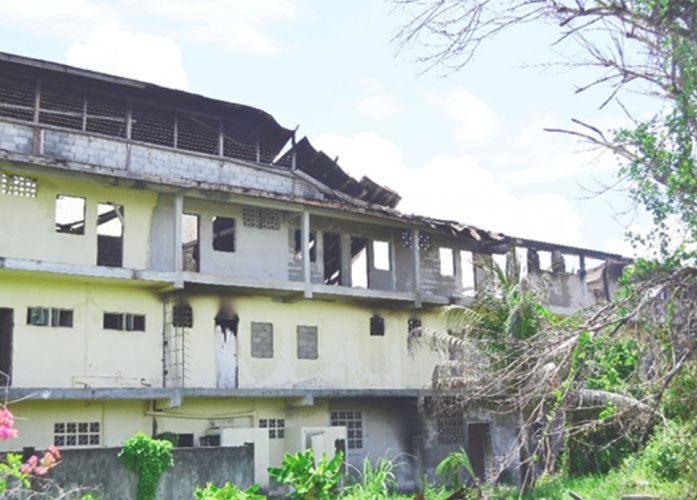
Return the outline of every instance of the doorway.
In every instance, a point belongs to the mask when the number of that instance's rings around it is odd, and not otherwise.
[[[10,386],[12,381],[12,361],[13,339],[13,329],[14,325],[13,316],[13,309],[5,308],[0,308],[0,386]]]
[[[481,481],[485,481],[485,475],[487,459],[490,454],[491,445],[490,444],[490,429],[488,423],[469,423],[467,426],[467,453],[474,472],[477,478]]]

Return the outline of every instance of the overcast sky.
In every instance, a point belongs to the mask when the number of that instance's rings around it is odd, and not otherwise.
[[[601,156],[567,137],[544,132],[542,128],[567,126],[572,116],[611,129],[625,120],[617,107],[597,111],[608,90],[575,95],[575,84],[589,82],[595,75],[587,70],[573,70],[548,63],[564,61],[574,56],[573,47],[550,48],[556,31],[535,25],[516,29],[483,46],[470,65],[457,73],[427,72],[415,60],[419,52],[404,52],[397,56],[391,39],[407,16],[385,0],[111,0],[0,0],[0,50],[139,79],[262,108],[289,129],[299,125],[299,132],[331,156],[338,156],[340,165],[356,177],[365,174],[402,194],[401,210],[461,221],[513,235],[630,254],[622,236],[631,217],[616,217],[628,204],[620,194],[593,195],[603,184],[611,183],[618,164],[610,155]]]

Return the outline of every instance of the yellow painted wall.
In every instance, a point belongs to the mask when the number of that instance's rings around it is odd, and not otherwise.
[[[91,183],[54,177],[37,177],[38,193],[36,199],[0,194],[0,235],[0,256],[7,257],[43,260],[60,263],[96,266],[97,246],[96,224],[98,203],[111,202],[123,205],[125,214],[123,268],[145,269],[148,262],[151,218],[158,196],[152,192],[109,186],[105,184]],[[86,216],[85,235],[57,233],[54,227],[56,198],[59,194],[86,198],[85,210]],[[4,173],[22,175],[22,170],[3,166],[0,170]]]
[[[190,378],[187,385],[198,387],[214,387],[216,382],[214,318],[221,308],[239,315],[238,348],[239,388],[290,388],[295,387],[322,388],[422,388],[429,384],[433,368],[441,357],[425,348],[410,354],[407,347],[408,319],[421,316],[424,326],[435,328],[440,324],[435,314],[375,309],[319,300],[290,303],[278,303],[267,297],[240,297],[225,299],[215,296],[194,296],[187,299],[193,309],[194,327],[190,329]],[[251,353],[251,323],[253,322],[272,322],[274,334],[274,357],[269,359],[252,358]],[[297,325],[318,326],[319,357],[315,360],[297,358]],[[372,314],[380,314],[385,320],[385,337],[369,335],[369,321]]]
[[[14,309],[13,386],[18,387],[83,387],[87,385],[95,387],[109,387],[120,386],[145,387],[144,383],[156,387],[162,386],[162,304],[159,296],[149,290],[130,286],[51,279],[40,279],[0,272],[0,308]],[[73,309],[73,328],[26,325],[27,309],[29,307],[39,307]],[[103,312],[119,312],[146,315],[146,332],[135,332],[103,330]]]

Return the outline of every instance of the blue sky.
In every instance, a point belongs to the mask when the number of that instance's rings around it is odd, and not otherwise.
[[[548,64],[565,60],[577,50],[570,45],[551,50],[555,29],[538,25],[517,28],[482,46],[472,63],[455,74],[436,69],[426,73],[415,60],[419,51],[405,51],[398,55],[391,39],[409,15],[384,0],[321,1],[317,0],[111,0],[38,0],[0,1],[0,50],[46,59],[140,79],[262,108],[287,127],[296,127],[356,177],[365,174],[403,194],[402,210],[452,219],[515,235],[626,253],[630,252],[621,237],[631,218],[615,216],[628,204],[618,192],[593,197],[588,190],[612,181],[617,164],[610,155],[601,156],[567,137],[543,132],[543,127],[567,126],[572,116],[609,129],[625,122],[617,106],[597,111],[608,89],[575,96],[575,83],[590,81],[596,75],[587,69],[570,69]]]

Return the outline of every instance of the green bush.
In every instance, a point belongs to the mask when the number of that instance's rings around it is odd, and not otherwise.
[[[396,489],[397,485],[394,470],[395,466],[392,461],[382,456],[374,467],[368,458],[364,459],[362,468],[359,480],[353,484],[344,488],[342,491],[343,496],[359,498],[385,498],[391,489]]]
[[[669,421],[668,425],[656,431],[647,444],[643,451],[641,459],[645,465],[649,467],[658,478],[673,481],[682,478],[689,479],[689,475],[697,470],[697,430],[694,423],[678,423]]]
[[[135,473],[138,478],[136,495],[138,500],[154,500],[162,473],[174,465],[172,454],[172,443],[164,440],[156,440],[141,432],[139,432],[124,442],[123,446],[118,455],[119,461],[130,471]]]
[[[260,487],[256,484],[251,486],[245,490],[240,490],[237,486],[227,482],[224,486],[219,487],[209,482],[204,489],[197,486],[193,494],[195,500],[265,500],[264,496],[256,494]]]
[[[332,491],[341,477],[340,469],[343,462],[343,455],[340,451],[333,459],[329,460],[325,453],[315,467],[314,460],[314,453],[312,448],[304,451],[300,451],[294,455],[285,454],[281,468],[269,468],[268,470],[272,478],[277,482],[291,486],[293,490],[288,496],[308,500],[322,500],[336,498]]]

